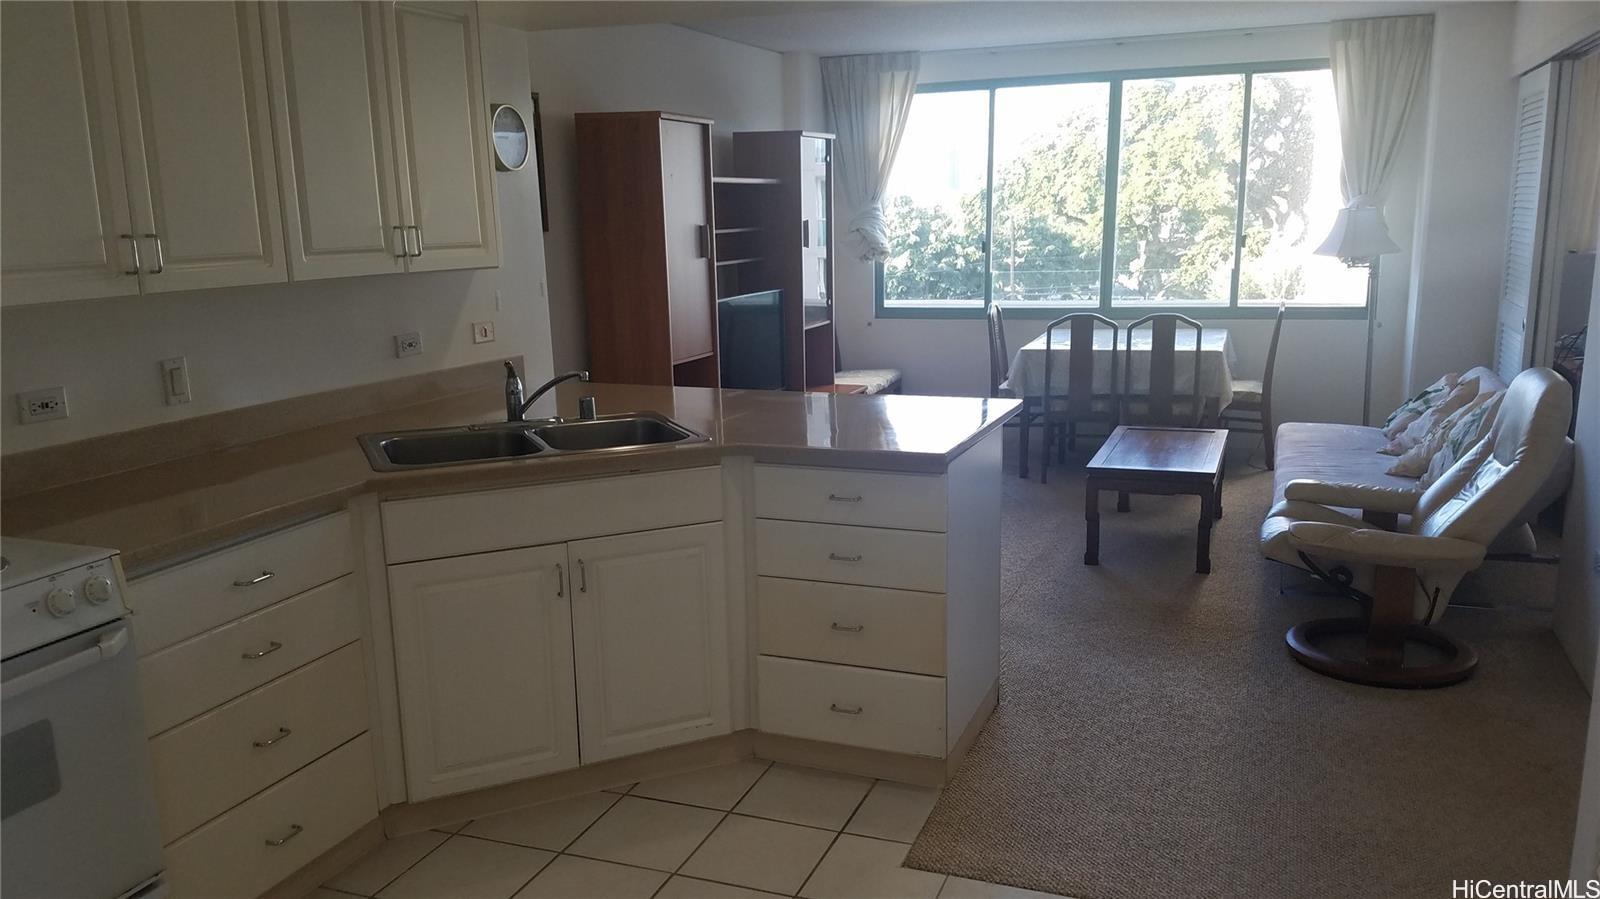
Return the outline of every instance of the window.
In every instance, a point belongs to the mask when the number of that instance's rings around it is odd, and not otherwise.
[[[1263,316],[1280,302],[1329,314],[1364,309],[1366,272],[1311,253],[1327,234],[1342,203],[1338,127],[1330,73],[1316,61],[1061,79],[1049,82],[933,86],[918,91],[890,180],[885,209],[894,256],[880,268],[879,313],[886,316],[977,316],[988,301],[1043,316],[1081,307],[1126,314],[1164,308]]]

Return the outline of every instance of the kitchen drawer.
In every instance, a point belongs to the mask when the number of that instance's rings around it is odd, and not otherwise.
[[[937,594],[766,577],[758,578],[759,652],[769,655],[936,675],[945,675],[945,597]]]
[[[141,653],[149,654],[355,570],[354,549],[348,513],[341,512],[205,555],[193,561],[158,572],[130,584],[128,604],[132,610],[136,642]]]
[[[364,657],[357,641],[151,740],[150,745],[164,842],[170,842],[366,730],[368,718]]]
[[[942,534],[900,530],[756,519],[756,545],[757,573],[762,575],[943,593],[946,588],[946,537]]]
[[[946,530],[947,498],[945,477],[937,475],[906,475],[843,469],[830,469],[758,464],[755,468],[755,513],[757,517],[942,532]]]
[[[381,505],[386,559],[391,564],[537,545],[722,520],[722,480],[720,467],[707,467],[385,502]]]
[[[806,661],[759,656],[757,670],[760,726],[761,731],[842,744],[940,758],[946,754],[945,729],[945,682],[943,678]]]
[[[353,641],[360,637],[360,619],[355,578],[348,576],[141,659],[140,676],[147,733],[156,734],[242,694]]]
[[[167,870],[175,899],[226,899],[258,896],[377,817],[376,788],[370,737],[363,733],[296,773],[166,848]]]

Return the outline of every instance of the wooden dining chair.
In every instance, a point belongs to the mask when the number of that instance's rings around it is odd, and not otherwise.
[[[1127,351],[1125,356],[1121,416],[1123,423],[1192,428],[1200,426],[1205,410],[1200,377],[1204,326],[1198,321],[1177,313],[1154,313],[1127,325]],[[1136,331],[1148,327],[1151,332],[1149,391],[1134,395],[1132,362],[1135,355],[1133,348]],[[1193,355],[1193,374],[1188,394],[1177,390],[1177,365],[1176,334],[1179,326],[1192,329],[1195,336]]]
[[[1040,469],[1041,483],[1046,483],[1053,441],[1057,441],[1057,462],[1064,461],[1064,450],[1074,450],[1079,423],[1101,423],[1106,425],[1108,433],[1118,424],[1119,402],[1117,355],[1121,329],[1112,319],[1091,311],[1067,314],[1052,321],[1045,328],[1044,388],[1039,416],[1044,422],[1044,443]],[[1096,330],[1109,330],[1111,335],[1109,370],[1109,389],[1101,389],[1095,384],[1094,341]],[[1055,365],[1055,332],[1063,329],[1069,336],[1066,390],[1064,394],[1056,392]]]
[[[1275,469],[1275,429],[1271,409],[1271,399],[1276,356],[1287,305],[1280,302],[1271,335],[1264,373],[1261,380],[1235,379],[1231,381],[1232,400],[1219,414],[1221,426],[1233,431],[1263,434],[1265,463],[1269,470]]]

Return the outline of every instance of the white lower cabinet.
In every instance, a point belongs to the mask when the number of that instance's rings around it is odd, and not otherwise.
[[[727,615],[722,524],[715,523],[580,541],[567,545],[578,585],[573,610],[582,759],[593,762],[730,732]]]
[[[390,566],[389,582],[408,791],[412,801],[498,784],[578,765],[578,746],[574,689],[572,620],[565,579],[566,546],[558,545],[480,554]]]
[[[567,535],[547,526],[538,536],[568,536],[567,541],[502,550],[508,532],[496,531],[464,544],[450,534],[430,546],[409,516],[426,511],[440,520],[474,521],[489,513],[505,519],[505,491],[386,502],[383,513],[407,794],[411,802],[512,781],[730,732],[729,636],[723,525],[706,519],[720,515],[719,479],[698,501],[687,505],[650,497],[659,474],[518,489],[517,497],[542,499],[540,522],[567,522]],[[611,517],[629,533],[595,536],[603,520],[584,513],[620,490],[635,496],[628,515]],[[677,473],[699,484],[706,470]],[[683,523],[696,514],[702,523]]]

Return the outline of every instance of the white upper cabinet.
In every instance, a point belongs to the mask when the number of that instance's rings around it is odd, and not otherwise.
[[[399,272],[405,270],[406,246],[398,202],[389,101],[389,73],[381,5],[363,2],[286,2],[267,5],[264,21],[270,67],[286,236],[291,275],[296,280]]]
[[[389,567],[390,598],[409,800],[416,801],[569,768],[578,765],[571,620],[565,573],[566,546],[556,545],[418,562]]]
[[[139,290],[133,243],[131,227],[110,61],[105,6],[58,3],[0,3],[0,153],[6,172],[0,183],[0,290],[7,305],[136,294]]]
[[[109,7],[133,219],[141,237],[144,267],[141,279],[145,293],[282,282],[287,274],[259,8],[255,3],[140,2]]]
[[[480,56],[476,5],[469,3],[399,3],[386,10],[400,202],[407,231],[409,270],[422,271],[499,266],[499,244]]]
[[[567,547],[573,570],[573,622],[582,758],[586,764],[730,732],[729,656],[722,524],[714,523],[572,542]]]

